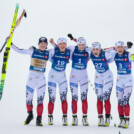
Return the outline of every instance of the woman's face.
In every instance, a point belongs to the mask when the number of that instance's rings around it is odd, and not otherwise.
[[[116,49],[118,54],[121,55],[122,55],[124,51],[124,47],[122,46],[118,46]]]
[[[82,51],[85,49],[85,44],[78,44],[78,48],[81,52]]]
[[[93,47],[92,51],[95,57],[98,57],[101,51],[100,49],[94,48]]]
[[[67,45],[66,43],[62,42],[63,43],[59,43],[58,46],[61,52],[65,52]]]
[[[47,43],[43,42],[39,43],[39,48],[42,52],[43,51],[47,48]]]

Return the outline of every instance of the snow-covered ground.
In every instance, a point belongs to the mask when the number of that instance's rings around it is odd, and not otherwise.
[[[125,42],[130,41],[134,42],[134,14],[134,1],[132,0],[37,0],[0,0],[0,46],[2,45],[6,37],[8,36],[14,12],[15,5],[17,2],[20,3],[19,16],[23,10],[21,9],[26,9],[28,16],[26,19],[23,19],[19,27],[15,30],[13,41],[18,47],[23,48],[28,48],[31,46],[37,46],[38,38],[42,36],[46,36],[49,40],[52,36],[56,41],[58,37],[67,37],[67,33],[72,33],[76,37],[84,36],[86,39],[89,46],[92,42],[97,41],[101,42],[103,48],[106,47],[114,46],[114,43],[118,40],[122,40]],[[33,133],[31,134],[42,133],[50,134],[59,133],[64,133],[69,134],[75,133],[79,134],[83,133],[98,134],[118,134],[120,130],[122,134],[132,134],[134,130],[134,95],[133,93],[130,100],[131,112],[130,128],[126,130],[114,127],[114,123],[118,124],[117,101],[115,91],[115,82],[111,97],[112,111],[111,113],[113,118],[110,127],[106,128],[101,128],[97,127],[97,123],[96,96],[95,91],[91,85],[94,81],[94,69],[93,65],[91,61],[89,61],[88,68],[89,80],[90,80],[88,96],[88,115],[90,126],[88,127],[84,127],[81,122],[82,116],[80,96],[79,97],[78,114],[79,126],[73,127],[71,125],[72,118],[71,113],[71,97],[70,88],[68,91],[68,118],[69,126],[65,127],[62,126],[62,116],[61,107],[58,89],[57,88],[57,93],[54,114],[54,126],[47,126],[47,116],[48,92],[46,89],[45,101],[44,99],[43,127],[35,127],[36,111],[36,91],[34,97],[34,114],[35,118],[28,127],[23,125],[25,119],[27,115],[26,111],[25,102],[25,86],[27,78],[29,66],[30,58],[26,55],[21,55],[11,50],[8,67],[3,97],[0,103],[0,134],[24,134]],[[111,69],[114,74],[114,80],[116,83],[116,67],[114,63],[110,64]],[[67,77],[69,80],[69,75],[71,68],[71,62],[67,67]],[[47,64],[46,79],[51,66],[51,62]],[[0,69],[2,68],[3,52],[0,55]],[[68,39],[68,45],[74,45],[76,44]],[[49,44],[48,49],[53,47]],[[134,47],[129,51],[133,52]]]

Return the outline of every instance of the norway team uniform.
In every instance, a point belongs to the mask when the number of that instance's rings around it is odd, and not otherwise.
[[[119,116],[120,118],[124,118],[124,116],[127,118],[129,118],[130,112],[129,101],[133,87],[133,78],[131,72],[131,55],[130,53],[126,51],[121,55],[120,55],[115,51],[111,51],[113,52],[110,52],[112,56],[111,60],[112,61],[110,62],[115,61],[117,68],[117,76],[116,87],[116,91],[118,102],[118,108]]]
[[[58,85],[60,94],[60,98],[62,103],[62,110],[63,114],[67,114],[67,106],[68,108],[67,101],[67,92],[68,88],[66,76],[65,72],[66,66],[69,61],[70,57],[70,50],[68,49],[65,50],[65,52],[61,52],[59,48],[57,47],[53,48],[55,49],[50,49],[49,52],[49,58],[52,63],[51,70],[50,68],[48,79],[48,85],[49,97],[48,112],[50,115],[53,114],[54,104],[56,97],[56,87],[58,82]]]
[[[81,52],[78,48],[78,46],[71,46],[67,48],[71,50],[72,69],[70,75],[70,87],[72,95],[72,112],[73,114],[77,114],[77,109],[78,93],[78,83],[80,83],[80,90],[81,94],[82,108],[83,114],[85,114],[86,116],[88,107],[87,101],[88,85],[88,77],[87,72],[86,68],[87,70],[87,65],[89,58],[89,54],[86,50],[86,49],[82,51]]]
[[[37,114],[38,116],[42,116],[43,108],[43,103],[46,87],[46,81],[44,73],[45,73],[46,68],[46,64],[49,57],[49,52],[48,50],[40,51],[41,50],[34,48],[36,47],[32,47],[28,49],[20,49],[13,45],[12,44],[12,48],[17,52],[23,54],[27,54],[31,56],[31,62],[29,70],[30,70],[29,73],[26,85],[26,101],[27,111],[28,113],[32,111],[33,107],[32,100],[33,102],[33,96],[35,88],[37,89]]]
[[[113,75],[111,71],[109,69],[109,59],[110,57],[108,53],[104,51],[101,51],[98,57],[95,57],[93,53],[94,52],[91,52],[90,57],[95,67],[96,72],[95,75],[95,83],[94,81],[97,97],[97,105],[98,115],[100,119],[103,115],[103,99],[105,103],[105,114],[107,119],[108,117],[109,119],[111,110],[110,97],[113,85]]]

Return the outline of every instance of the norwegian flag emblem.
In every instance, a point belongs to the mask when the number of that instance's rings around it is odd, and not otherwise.
[[[105,61],[105,58],[102,58],[102,61]]]
[[[87,54],[84,54],[85,57],[87,57]]]
[[[66,55],[66,59],[69,59],[68,55],[67,57]]]
[[[127,58],[124,58],[124,61],[127,61]]]
[[[44,56],[45,59],[48,59],[48,56]]]

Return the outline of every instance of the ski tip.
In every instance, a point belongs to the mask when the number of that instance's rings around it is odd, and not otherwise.
[[[19,3],[16,3],[16,8],[19,8]]]

